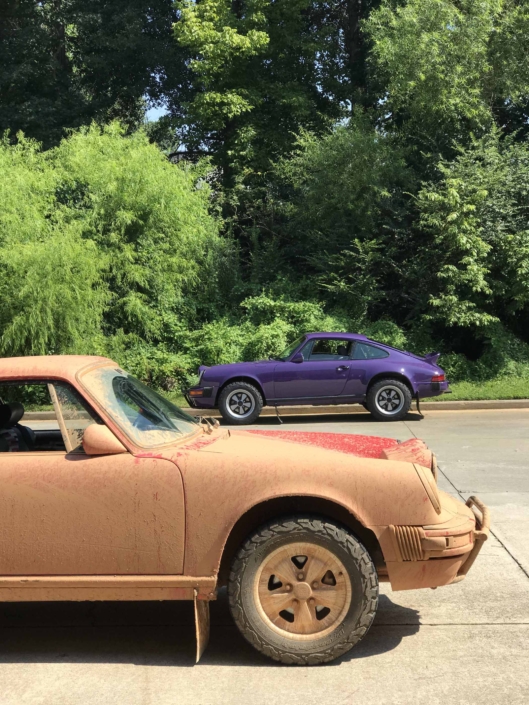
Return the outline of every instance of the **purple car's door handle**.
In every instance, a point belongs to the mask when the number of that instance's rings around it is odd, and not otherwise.
[[[348,366],[343,365],[338,367],[335,369],[339,372],[347,371],[349,368],[349,366]]]

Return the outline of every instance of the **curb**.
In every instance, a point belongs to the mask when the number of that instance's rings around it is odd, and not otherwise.
[[[470,401],[420,402],[421,411],[470,411],[484,409],[500,410],[521,409],[529,409],[529,399],[521,399],[517,400],[486,400]],[[289,406],[279,407],[280,416],[297,416],[330,414],[335,415],[369,414],[360,404],[343,405],[307,406]],[[214,417],[220,417],[220,412],[216,409],[211,410],[190,408],[183,408],[184,411],[193,416]],[[276,416],[275,407],[263,407],[260,417],[269,417]],[[410,412],[415,410],[414,403]]]
[[[421,411],[469,411],[486,409],[495,410],[529,409],[529,399],[512,400],[451,401],[443,402],[420,402]],[[351,404],[347,405],[303,406],[289,406],[279,407],[280,416],[304,416],[365,414],[369,413],[359,404]],[[221,417],[217,409],[207,409],[181,408],[187,413],[193,416],[214,417]],[[23,417],[28,420],[55,420],[56,416],[53,411],[44,411],[42,412],[27,412]],[[275,407],[263,407],[260,417],[276,417]],[[410,411],[414,411],[414,403]]]

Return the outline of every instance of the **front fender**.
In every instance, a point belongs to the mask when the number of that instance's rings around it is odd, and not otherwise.
[[[186,501],[186,531],[185,574],[190,575],[214,575],[218,572],[224,544],[237,520],[255,505],[284,496],[307,496],[325,499],[343,507],[367,528],[380,537],[388,525],[431,525],[440,521],[413,463],[353,457],[338,452],[255,436],[247,432],[232,432],[197,449],[182,450],[176,460],[183,477]]]

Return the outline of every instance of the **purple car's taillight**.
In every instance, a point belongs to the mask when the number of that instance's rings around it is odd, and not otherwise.
[[[439,374],[441,375],[435,375],[431,378],[431,382],[444,382],[445,380],[445,375],[443,374]]]

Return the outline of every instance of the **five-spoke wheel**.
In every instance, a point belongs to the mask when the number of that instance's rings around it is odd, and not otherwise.
[[[277,549],[263,563],[255,578],[255,597],[259,612],[265,621],[280,633],[285,632],[297,639],[313,638],[313,635],[324,636],[340,625],[350,606],[351,600],[351,582],[344,566],[337,556],[327,549],[312,543],[292,543]]]
[[[389,379],[382,379],[374,384],[369,390],[367,396],[367,407],[373,416],[379,420],[399,420],[405,417],[410,408],[412,399],[410,391],[406,384],[397,380]]]
[[[263,404],[263,399],[258,389],[249,383],[241,381],[237,381],[227,385],[221,392],[219,396],[219,409],[223,418],[227,423],[234,424],[249,424],[254,422],[258,417],[261,411]]]
[[[378,598],[377,573],[370,556],[362,544],[344,528],[322,519],[298,516],[270,523],[254,533],[240,549],[233,564],[228,587],[230,607],[236,623],[243,634],[256,648],[275,660],[293,664],[314,664],[330,661],[351,649],[367,631],[375,615]]]

